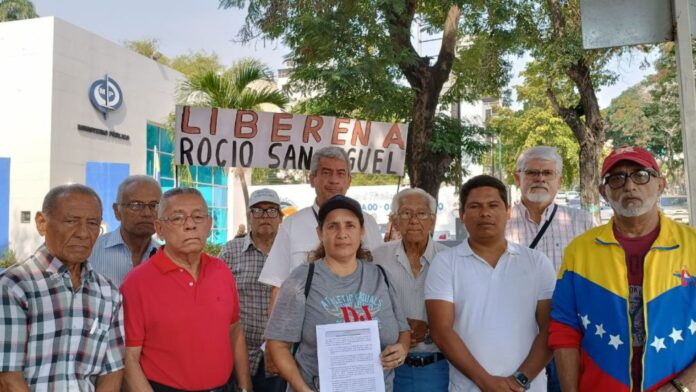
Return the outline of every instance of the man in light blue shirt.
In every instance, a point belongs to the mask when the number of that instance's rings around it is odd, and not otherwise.
[[[142,175],[134,175],[128,177],[119,185],[116,202],[112,206],[117,220],[121,222],[120,226],[115,230],[99,237],[94,246],[89,262],[96,271],[109,278],[115,285],[120,286],[126,275],[131,269],[147,259],[155,252],[160,244],[151,237],[155,232],[154,223],[161,194],[161,189],[157,181],[151,177]]]

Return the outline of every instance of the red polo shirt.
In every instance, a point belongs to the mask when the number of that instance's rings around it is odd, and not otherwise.
[[[199,276],[197,281],[184,269],[174,264],[161,247],[154,256],[131,271],[120,288],[123,297],[127,348],[142,346],[140,364],[146,377],[151,380],[175,388],[189,390],[209,389],[225,384],[233,370],[233,356],[230,340],[230,325],[239,321],[239,306],[236,286],[232,273],[222,260],[202,254]]]

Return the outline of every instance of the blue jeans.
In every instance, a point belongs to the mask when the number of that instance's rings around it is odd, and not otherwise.
[[[554,359],[553,358],[546,368],[547,376],[547,392],[561,392],[561,389],[559,380],[557,370]]]
[[[444,359],[422,367],[411,367],[405,364],[395,369],[394,388],[394,392],[421,392],[425,391],[432,392],[447,392],[449,383],[449,366],[448,361]],[[409,353],[410,357],[428,356],[433,353]]]

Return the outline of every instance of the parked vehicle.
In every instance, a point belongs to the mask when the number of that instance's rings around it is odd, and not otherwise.
[[[660,206],[661,208],[667,216],[677,221],[687,224],[689,223],[689,209],[686,195],[663,195],[660,200]]]

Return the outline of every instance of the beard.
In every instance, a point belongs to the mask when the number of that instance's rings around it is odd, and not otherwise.
[[[553,198],[551,194],[546,190],[541,190],[541,188],[531,188],[527,192],[525,196],[528,201],[535,203],[544,203],[551,202]]]
[[[624,217],[636,217],[641,216],[649,212],[656,204],[660,194],[645,197],[640,203],[633,203],[639,205],[624,207],[623,202],[627,197],[636,197],[629,193],[620,196],[618,200],[614,200],[610,197],[606,198],[608,202],[617,215]]]

